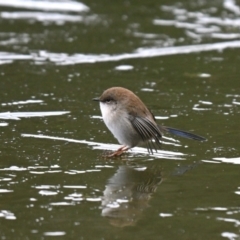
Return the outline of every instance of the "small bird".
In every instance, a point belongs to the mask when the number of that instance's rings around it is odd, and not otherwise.
[[[113,87],[104,91],[99,98],[95,98],[92,100],[100,102],[100,107],[102,115],[104,122],[108,128],[114,136],[122,146],[119,149],[108,156],[109,157],[119,156],[126,151],[134,147],[143,143],[147,143],[147,148],[149,153],[153,154],[153,149],[157,151],[157,150],[161,145],[160,140],[163,134],[163,132],[167,132],[183,137],[200,141],[205,141],[205,138],[192,133],[165,126],[160,126],[157,124],[154,116],[151,112],[145,105],[138,96],[137,96],[131,91],[125,88],[121,87]]]

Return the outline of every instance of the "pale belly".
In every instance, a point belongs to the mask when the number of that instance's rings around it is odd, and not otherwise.
[[[130,148],[131,148],[137,145],[141,142],[141,138],[140,136],[133,127],[130,121],[129,121],[127,113],[126,113],[122,111],[119,115],[119,110],[116,114],[116,111],[111,111],[111,109],[107,106],[105,106],[105,104],[100,103],[100,106],[104,122],[108,128],[112,133],[119,143]]]

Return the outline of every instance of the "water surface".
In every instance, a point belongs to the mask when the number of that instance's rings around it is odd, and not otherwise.
[[[0,152],[0,193],[1,197],[0,212],[1,229],[0,239],[62,238],[71,239],[176,239],[239,239],[240,214],[239,199],[240,192],[239,177],[239,134],[240,92],[239,23],[240,7],[237,1],[230,0],[207,2],[148,1],[135,3],[127,1],[111,4],[104,0],[92,2],[64,1],[34,1],[13,0],[0,2],[0,30],[1,97],[0,128],[1,141]],[[120,146],[102,122],[99,107],[91,98],[99,96],[107,87],[120,86],[133,90],[152,111],[160,124],[194,132],[207,138],[207,142],[198,142],[167,135],[162,139],[162,149],[150,156],[145,148],[135,148],[119,159],[107,159],[102,157],[105,152],[116,150]]]

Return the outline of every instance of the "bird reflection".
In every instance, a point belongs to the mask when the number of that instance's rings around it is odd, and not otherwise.
[[[104,194],[102,202],[102,216],[109,218],[110,224],[119,227],[132,226],[139,220],[144,209],[148,207],[148,202],[162,180],[161,171],[160,167],[153,166],[149,168],[144,167],[137,167],[122,165],[118,169],[114,176],[109,179],[103,194]]]

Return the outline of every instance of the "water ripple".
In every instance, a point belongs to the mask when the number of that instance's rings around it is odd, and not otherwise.
[[[63,115],[69,113],[69,111],[50,111],[48,112],[6,112],[0,113],[0,119],[11,120],[20,120],[21,118],[38,117],[52,116],[56,116]]]
[[[146,48],[138,48],[135,52],[131,53],[126,53],[113,55],[105,54],[76,54],[70,55],[66,53],[53,53],[42,50],[36,53],[31,53],[31,55],[25,55],[14,53],[0,52],[0,61],[3,61],[2,64],[6,63],[10,63],[15,60],[31,60],[35,62],[35,64],[48,64],[51,62],[57,65],[69,65],[89,63],[106,62],[111,62],[124,60],[129,59],[151,58],[155,57],[172,55],[187,54],[197,53],[201,52],[218,51],[222,51],[226,49],[232,49],[240,48],[240,41],[229,41],[227,42],[211,43],[207,44],[191,45],[171,47],[157,48],[158,47]]]
[[[36,1],[28,0],[10,0],[8,1],[4,0],[0,0],[0,6],[18,8],[22,8],[35,10],[36,9],[46,11],[65,11],[63,12],[69,11],[78,12],[89,11],[89,7],[88,7],[84,4],[80,2],[70,1],[48,1],[40,0]]]
[[[64,141],[76,143],[86,144],[93,147],[93,149],[107,150],[111,150],[114,151],[118,149],[120,145],[114,144],[107,144],[89,141],[83,140],[79,140],[61,137],[49,136],[45,135],[29,134],[21,134],[22,137],[30,137],[35,138],[48,139]],[[185,153],[168,151],[159,150],[155,153],[153,154],[149,154],[146,148],[138,147],[133,147],[129,153],[134,154],[142,154],[151,156],[157,158],[169,159],[176,160],[184,160]],[[176,146],[182,146],[174,143],[163,142],[161,142],[164,144],[170,144]],[[90,170],[85,170],[88,172],[92,172],[101,171],[97,169],[92,169]]]

